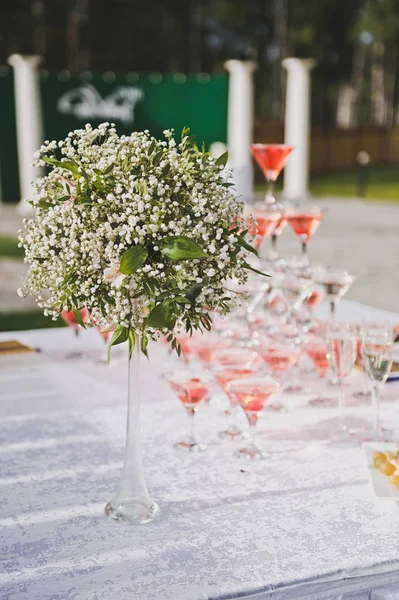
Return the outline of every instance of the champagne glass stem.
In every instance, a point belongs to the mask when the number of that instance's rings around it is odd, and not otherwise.
[[[344,432],[346,431],[345,416],[345,384],[344,380],[340,377],[339,383],[340,387],[339,408],[339,429]]]
[[[275,182],[271,180],[268,180],[268,188],[266,193],[265,200],[267,204],[273,204],[275,203],[274,190],[274,184]]]
[[[234,427],[236,426],[237,418],[237,405],[232,403],[230,405],[230,424],[233,428]]]
[[[373,432],[376,440],[379,440],[381,435],[380,416],[380,389],[378,384],[373,383],[372,388],[372,399],[373,421]]]
[[[249,446],[251,447],[255,447],[256,445],[256,431],[257,419],[252,419],[249,421],[250,429],[250,433]]]
[[[307,267],[309,264],[308,247],[308,243],[306,239],[302,239],[301,244],[302,248],[302,252],[303,262]]]
[[[334,299],[333,298],[330,302],[330,320],[333,321],[335,320],[336,310],[336,300]]]
[[[196,442],[196,436],[195,419],[195,415],[196,413],[194,408],[190,408],[188,411],[189,421],[190,419],[189,436],[190,440],[194,443]]]

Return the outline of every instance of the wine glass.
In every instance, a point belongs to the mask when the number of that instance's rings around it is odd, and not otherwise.
[[[308,248],[308,244],[310,239],[318,228],[323,218],[324,214],[322,210],[319,207],[315,206],[307,210],[297,209],[287,216],[287,220],[292,229],[301,241],[303,262],[304,265],[309,265]]]
[[[204,451],[207,447],[203,444],[197,442],[195,430],[195,415],[201,403],[208,397],[210,389],[210,384],[209,377],[205,374],[198,375],[198,371],[185,368],[180,370],[175,370],[166,374],[164,376],[183,405],[190,420],[190,431],[186,438],[174,444],[174,448],[178,450],[195,453]]]
[[[286,144],[274,144],[256,143],[250,145],[250,149],[257,163],[261,169],[268,184],[268,189],[265,198],[266,204],[275,204],[274,189],[274,185],[281,171],[284,167],[287,159],[294,147]]]
[[[245,447],[237,451],[238,456],[253,460],[265,458],[267,455],[257,447],[255,442],[256,426],[259,416],[272,396],[279,390],[279,383],[273,378],[266,376],[250,376],[230,381],[227,385],[228,393],[232,395],[236,401],[242,408],[248,420],[250,427],[251,434],[249,444]]]
[[[387,379],[392,365],[393,337],[393,332],[392,327],[389,322],[377,324],[367,324],[362,327],[362,356],[364,368],[372,384],[373,433],[376,440],[381,440],[382,434],[380,420],[380,401],[381,391]]]
[[[338,429],[332,432],[332,439],[345,442],[350,440],[350,432],[346,424],[345,417],[345,383],[353,368],[356,359],[357,345],[357,336],[355,327],[347,323],[341,323],[335,322],[330,325],[327,333],[328,339],[328,358],[333,372],[338,379],[340,387],[338,425]]]
[[[79,336],[81,326],[76,319],[75,313],[72,309],[71,311],[62,311],[60,315],[63,320],[72,330],[74,334],[74,339],[75,341],[73,350],[66,354],[65,358],[68,360],[75,360],[81,358],[83,354],[77,343]],[[83,322],[86,323],[89,317],[89,313],[87,309],[82,309],[78,311]]]
[[[315,283],[321,286],[325,290],[326,297],[330,304],[330,318],[332,321],[335,317],[336,309],[338,303],[347,292],[354,281],[355,281],[356,277],[350,274],[347,270],[323,267],[317,267],[313,272],[313,279]]]

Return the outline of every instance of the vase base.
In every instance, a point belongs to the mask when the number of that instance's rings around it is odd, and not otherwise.
[[[105,513],[111,520],[130,525],[143,525],[149,523],[159,516],[160,512],[160,509],[157,503],[153,502],[149,505],[132,498],[128,498],[117,506],[113,505],[112,501],[107,504],[105,508]]]

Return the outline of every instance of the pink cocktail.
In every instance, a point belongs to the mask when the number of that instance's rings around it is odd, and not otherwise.
[[[281,212],[277,210],[265,210],[259,209],[254,211],[254,217],[256,221],[256,236],[254,242],[255,247],[259,248],[264,238],[270,236],[275,230],[282,216]]]
[[[287,158],[294,148],[295,147],[284,144],[271,144],[257,143],[250,145],[251,152],[262,171],[267,182],[275,182],[284,166]]]
[[[268,184],[268,189],[265,198],[266,203],[270,205],[275,203],[275,199],[273,191],[274,184],[285,165],[287,158],[294,148],[293,146],[282,144],[271,144],[257,143],[250,145],[250,149],[257,163],[261,169]]]
[[[60,315],[64,322],[71,328],[74,333],[75,337],[75,347],[73,350],[66,354],[65,358],[68,360],[73,360],[81,358],[83,354],[79,347],[78,342],[78,338],[81,327],[79,323],[76,319],[75,314],[73,310],[69,311],[62,311]],[[78,311],[84,324],[88,321],[89,317],[89,311],[85,308]]]
[[[330,368],[328,357],[328,344],[326,339],[312,334],[306,341],[304,347],[305,352],[311,360],[319,376],[323,380],[325,380]],[[336,405],[336,399],[329,396],[323,396],[321,395],[310,400],[308,404],[315,406],[328,407]]]
[[[249,459],[261,459],[265,457],[265,453],[256,446],[255,441],[256,425],[260,414],[273,395],[279,390],[279,384],[272,378],[265,376],[258,376],[254,377],[246,377],[236,380],[232,380],[228,385],[229,394],[233,395],[236,401],[242,408],[248,420],[252,434],[250,442],[248,446],[239,450],[238,454]]]
[[[326,377],[329,370],[329,363],[327,355],[327,343],[322,341],[320,342],[310,342],[305,345],[305,351],[306,353],[312,361],[320,377],[322,378]]]
[[[206,448],[203,444],[199,444],[196,439],[194,426],[195,424],[194,417],[201,403],[206,399],[209,394],[209,378],[205,375],[198,376],[193,370],[185,369],[172,372],[164,376],[168,382],[185,409],[190,419],[191,427],[189,435],[181,441],[173,445],[175,449],[191,452],[198,452],[202,451]]]
[[[205,399],[208,393],[208,388],[204,385],[202,383],[200,379],[195,377],[182,382],[169,381],[171,386],[187,411],[196,410],[198,405]]]
[[[241,431],[236,422],[237,418],[237,413],[238,403],[234,395],[229,393],[229,385],[231,381],[259,374],[259,368],[258,364],[254,364],[251,366],[246,366],[243,364],[230,364],[226,365],[221,365],[214,369],[214,374],[215,378],[229,400],[230,406],[226,413],[230,418],[228,428],[218,433],[221,439],[231,439],[235,440],[240,439],[245,439],[249,436]]]
[[[298,363],[300,356],[300,350],[295,346],[288,346],[276,344],[270,345],[261,346],[258,351],[274,376],[280,377],[286,373],[292,367]]]
[[[307,211],[300,211],[298,210],[287,216],[287,220],[292,229],[300,239],[302,244],[302,251],[305,264],[309,264],[308,254],[307,250],[308,242],[318,228],[323,218],[324,214],[322,210],[317,207],[314,207]]]

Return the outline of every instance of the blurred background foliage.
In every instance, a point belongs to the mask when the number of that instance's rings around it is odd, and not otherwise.
[[[284,104],[285,74],[280,61],[287,56],[312,57],[318,62],[313,75],[313,125],[329,127],[333,126],[354,127],[367,123],[391,128],[398,123],[399,15],[399,0],[167,0],[153,0],[146,2],[139,0],[16,0],[0,4],[0,64],[6,64],[8,55],[15,52],[42,54],[44,68],[80,72],[84,70],[128,72],[220,72],[227,58],[252,59],[257,61],[256,86],[256,113],[259,118],[281,121]]]

